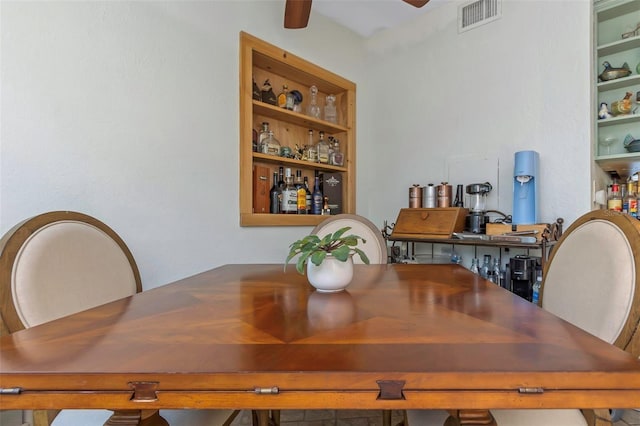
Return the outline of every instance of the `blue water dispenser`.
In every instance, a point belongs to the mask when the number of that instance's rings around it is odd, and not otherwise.
[[[535,224],[539,222],[538,211],[538,198],[539,154],[534,151],[520,151],[515,153],[514,176],[513,208],[512,221],[513,224]]]

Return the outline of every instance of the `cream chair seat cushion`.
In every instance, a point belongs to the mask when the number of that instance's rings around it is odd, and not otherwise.
[[[507,426],[511,425],[526,426],[557,425],[574,426],[585,426],[589,425],[579,409],[524,409],[522,410],[490,410],[498,425]]]
[[[365,252],[371,264],[383,264],[387,263],[387,250],[386,243],[381,233],[372,222],[362,216],[350,214],[341,214],[330,217],[315,227],[311,233],[317,235],[321,238],[330,233],[333,233],[342,228],[348,226],[352,228],[346,233],[358,235],[365,239],[366,243],[359,243],[358,247]],[[353,256],[354,263],[363,263],[358,256]]]
[[[556,425],[587,426],[587,422],[579,410],[570,409],[566,410],[556,409],[552,410],[548,409],[525,409],[521,410],[490,410],[499,426],[510,426],[514,425],[523,426],[533,426]],[[407,412],[408,426],[443,426],[449,414],[446,410],[411,410]]]
[[[136,280],[129,261],[118,244],[103,231],[87,223],[72,221],[58,221],[50,224],[34,232],[21,248],[15,259],[12,275],[12,294],[18,315],[26,327],[30,327],[131,295],[136,293]]]
[[[555,253],[545,278],[542,305],[545,309],[575,325],[612,344],[620,334],[631,310],[634,297],[636,274],[633,252],[628,239],[619,227],[612,223],[604,220],[591,220],[576,228],[562,243],[562,249]]]

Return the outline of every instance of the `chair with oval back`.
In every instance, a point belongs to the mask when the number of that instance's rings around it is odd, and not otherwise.
[[[142,291],[140,275],[132,254],[122,239],[109,227],[97,219],[81,213],[66,211],[56,211],[38,215],[17,225],[6,233],[0,241],[0,314],[2,334],[15,332],[126,297]],[[113,413],[107,410],[36,410],[19,412],[3,412],[1,419],[4,426],[21,425],[45,426],[80,425],[103,425]],[[163,410],[162,414],[177,424],[208,425],[229,424],[234,416],[232,410]],[[167,425],[166,421],[154,409],[142,412],[140,425]]]
[[[570,226],[557,243],[546,266],[541,292],[541,307],[596,336],[640,358],[640,221],[628,215],[609,211],[600,210],[587,213],[579,218]],[[541,425],[550,426],[611,425],[610,410],[538,409],[490,410],[499,426],[528,426]],[[410,410],[407,415],[409,426],[442,425],[450,413],[442,410]]]
[[[331,216],[316,226],[310,233],[322,237],[327,234],[335,232],[340,229],[347,226],[352,227],[348,232],[362,237],[367,241],[363,244],[361,243],[357,246],[364,251],[369,259],[371,264],[386,264],[388,259],[386,243],[380,230],[370,221],[362,216],[351,214],[338,214],[340,215]],[[354,256],[354,263],[362,263],[358,257]]]
[[[330,216],[311,230],[311,235],[317,235],[321,238],[330,233],[333,233],[344,227],[352,227],[346,234],[355,234],[363,238],[367,242],[363,243],[359,243],[358,247],[365,252],[371,264],[384,264],[388,262],[387,246],[381,231],[369,220],[362,216],[351,214],[339,214]],[[271,422],[277,426],[280,424],[280,410],[271,410]],[[383,425],[386,426],[390,424],[391,420],[391,411],[385,410],[383,413]],[[353,262],[357,264],[362,262],[359,256],[353,256]],[[257,424],[256,412],[254,414],[254,424]]]

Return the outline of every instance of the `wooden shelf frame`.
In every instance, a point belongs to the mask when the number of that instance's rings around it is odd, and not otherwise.
[[[355,214],[356,150],[355,121],[356,111],[356,87],[355,83],[242,31],[240,37],[240,117],[239,146],[240,178],[239,197],[241,226],[315,226],[327,217],[320,215],[292,215],[253,213],[253,168],[255,164],[277,167],[281,166],[304,170],[309,175],[314,171],[339,172],[343,175],[342,213]],[[298,134],[311,128],[316,136],[319,131],[324,131],[326,135],[339,135],[341,151],[345,154],[345,164],[341,167],[257,153],[252,150],[252,134],[259,119],[266,119],[282,128],[291,129]],[[328,94],[336,94],[339,118],[337,124],[273,106],[253,99],[253,77],[256,70],[280,80],[294,83],[289,89],[298,88],[305,98],[311,85],[318,87],[319,95]],[[280,89],[273,84],[274,93]],[[307,99],[302,104],[304,112]]]

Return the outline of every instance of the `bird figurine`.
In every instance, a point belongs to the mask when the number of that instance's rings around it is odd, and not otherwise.
[[[616,79],[626,77],[631,74],[630,66],[625,62],[620,68],[612,67],[608,60],[603,63],[604,70],[598,77],[600,81],[607,81]]]
[[[626,92],[625,97],[621,100],[616,101],[612,102],[611,109],[611,114],[615,116],[620,115],[626,114],[630,114],[632,105],[632,99],[631,101],[632,93],[630,92]]]
[[[607,103],[603,102],[600,104],[600,108],[598,114],[598,118],[600,119],[604,119],[611,118],[612,116],[609,111],[608,108]]]

